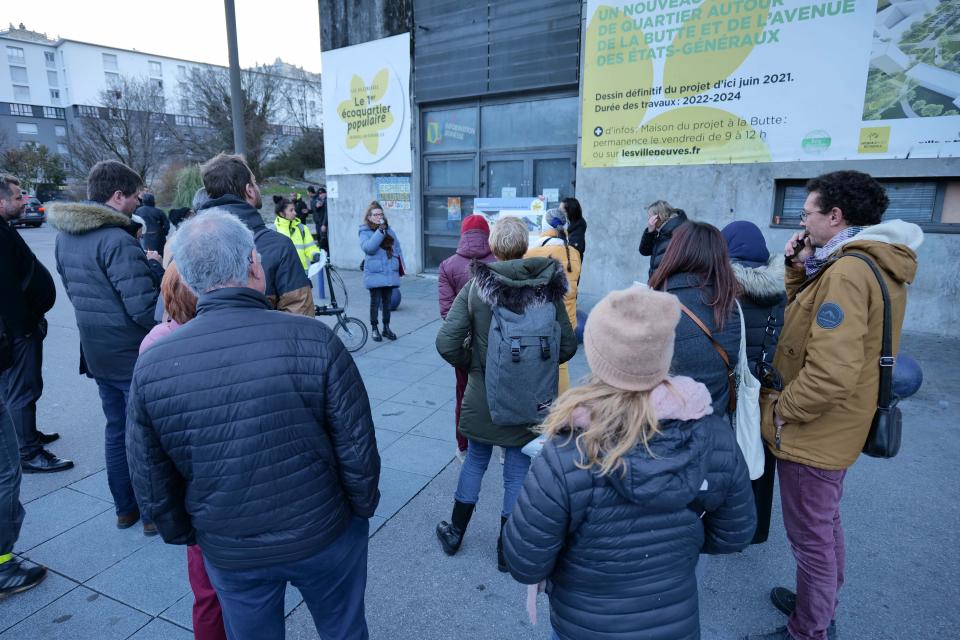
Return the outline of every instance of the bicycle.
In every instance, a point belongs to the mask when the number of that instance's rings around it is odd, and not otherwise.
[[[363,348],[368,338],[368,330],[366,326],[360,319],[346,315],[346,309],[348,302],[348,294],[344,281],[327,256],[323,265],[329,296],[329,304],[323,305],[316,305],[315,310],[317,318],[323,317],[336,316],[336,323],[333,329],[335,334],[343,343],[349,352],[355,352]],[[342,293],[343,304],[339,306],[334,283],[334,278]]]

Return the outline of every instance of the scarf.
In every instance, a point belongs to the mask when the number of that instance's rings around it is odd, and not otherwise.
[[[865,227],[859,226],[851,226],[840,232],[836,235],[822,247],[815,250],[814,255],[806,259],[805,264],[805,269],[807,277],[811,277],[817,274],[828,261],[831,255],[842,245],[850,240],[865,229]]]

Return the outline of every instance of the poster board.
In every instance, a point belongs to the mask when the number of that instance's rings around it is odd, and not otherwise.
[[[325,160],[327,175],[391,173],[411,173],[410,112],[410,38],[408,33],[329,51],[322,53],[322,83]]]
[[[954,157],[960,154],[960,45],[955,28],[960,16],[959,0],[587,0],[588,23],[584,45],[581,167],[596,167],[827,160]]]

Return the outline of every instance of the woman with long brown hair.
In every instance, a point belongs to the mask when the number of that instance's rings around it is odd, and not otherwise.
[[[400,286],[402,254],[399,240],[395,232],[390,228],[381,204],[374,200],[366,209],[359,230],[360,243],[365,255],[363,269],[363,284],[370,292],[370,320],[373,340],[379,342],[384,337],[390,340],[396,340],[397,336],[390,329],[392,289]],[[378,312],[382,307],[383,329],[382,338],[378,326]]]
[[[718,229],[710,224],[692,221],[678,227],[661,262],[649,281],[650,288],[674,294],[680,299],[683,313],[676,332],[676,341],[671,371],[676,375],[688,376],[706,385],[713,399],[714,415],[727,415],[730,399],[729,372],[734,370],[738,361],[740,338],[740,322],[736,301],[741,289],[730,263],[726,242]]]
[[[747,471],[733,432],[724,419],[712,415],[711,397],[704,385],[688,377],[669,376],[676,327],[681,315],[676,297],[639,287],[613,292],[595,306],[585,327],[584,346],[593,375],[585,385],[572,389],[558,399],[541,429],[549,439],[532,464],[503,535],[505,561],[515,580],[531,585],[547,580],[554,640],[625,640],[637,638],[700,638],[696,568],[699,553],[731,553],[745,548],[753,535],[755,516]]]

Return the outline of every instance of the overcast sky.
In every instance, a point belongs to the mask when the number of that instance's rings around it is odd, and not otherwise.
[[[223,0],[22,0],[18,2],[5,2],[0,22],[5,30],[8,22],[17,25],[22,22],[30,30],[44,32],[51,38],[59,37],[195,61],[226,65],[228,61]],[[273,62],[277,57],[313,72],[321,71],[318,8],[318,0],[235,0],[240,62],[242,66]]]

